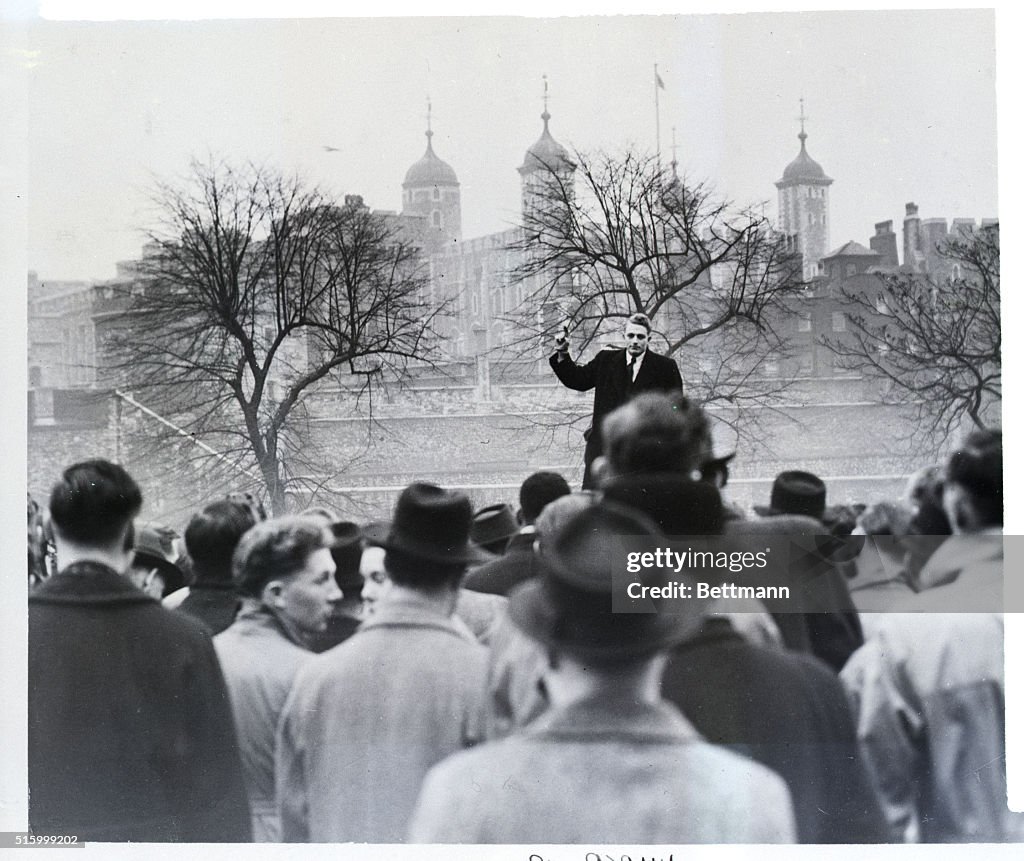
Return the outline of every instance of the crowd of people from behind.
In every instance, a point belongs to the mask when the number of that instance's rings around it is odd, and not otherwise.
[[[58,478],[44,510],[29,500],[29,814],[32,831],[100,841],[590,844],[996,842],[1024,839],[1022,817],[1008,811],[1006,798],[1002,615],[988,599],[1002,589],[1002,456],[999,430],[975,431],[942,463],[911,477],[905,498],[867,506],[829,506],[825,483],[808,471],[779,474],[764,505],[744,512],[728,500],[728,456],[715,455],[706,413],[680,394],[646,392],[603,417],[602,452],[588,465],[589,489],[575,493],[557,472],[527,475],[515,502],[499,499],[477,510],[457,491],[418,481],[402,490],[388,522],[350,523],[325,507],[272,518],[249,493],[207,502],[181,531],[138,522],[143,492],[122,466],[98,459],[72,465]],[[680,602],[652,613],[612,611],[624,539],[719,535],[746,547],[778,534],[820,537],[813,572],[792,561],[791,587],[814,598],[813,611],[795,612],[780,599]],[[667,572],[653,567],[635,575],[646,586],[666,585]]]

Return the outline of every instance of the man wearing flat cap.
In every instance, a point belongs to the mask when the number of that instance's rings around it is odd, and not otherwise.
[[[385,548],[385,566],[392,585],[357,632],[339,646],[313,659],[299,673],[279,724],[277,759],[278,800],[284,840],[292,842],[403,842],[424,774],[442,758],[482,740],[485,720],[486,651],[464,627],[451,621],[466,565],[479,554],[469,541],[472,510],[468,497],[426,483],[413,483],[400,494],[390,526],[382,536],[367,535]]]
[[[789,842],[795,835],[789,793],[781,779],[763,766],[706,743],[677,709],[661,698],[658,684],[668,650],[698,627],[706,604],[694,598],[669,607],[649,598],[649,606],[614,612],[624,567],[627,538],[663,539],[653,521],[624,507],[602,502],[573,517],[557,535],[540,578],[524,585],[511,596],[511,620],[549,652],[545,681],[553,707],[515,736],[453,756],[432,770],[424,783],[410,834],[416,842],[646,844]],[[666,586],[665,570],[653,567],[634,576],[643,587]]]

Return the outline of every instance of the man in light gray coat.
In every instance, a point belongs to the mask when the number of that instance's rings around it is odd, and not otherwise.
[[[640,536],[657,539],[660,531],[644,516],[611,503],[600,503],[574,516],[557,536],[541,577],[512,594],[511,619],[549,651],[549,666],[545,680],[552,708],[518,734],[447,759],[427,775],[409,835],[416,842],[541,844],[556,843],[619,844],[758,843],[795,841],[795,827],[789,794],[782,779],[761,765],[706,743],[676,708],[660,697],[659,682],[669,648],[693,632],[707,603],[689,598],[671,612],[612,612],[616,572],[624,569],[623,541]],[[668,581],[661,568],[635,575],[644,586],[665,586]]]
[[[401,493],[389,531],[381,541],[386,550],[385,564],[392,587],[376,604],[374,613],[351,638],[302,667],[278,726],[277,785],[284,840],[292,842],[403,842],[424,774],[439,760],[482,739],[485,722],[486,651],[463,626],[451,620],[467,561],[476,555],[468,541],[472,509],[466,496],[426,484],[412,484]]]
[[[280,828],[275,801],[274,750],[277,724],[296,673],[314,655],[309,646],[312,637],[325,630],[334,602],[343,596],[334,580],[335,564],[329,550],[333,537],[318,521],[307,517],[283,517],[254,525],[241,539],[233,557],[234,580],[244,600],[235,622],[213,640],[228,687],[244,766],[255,842],[279,842]]]

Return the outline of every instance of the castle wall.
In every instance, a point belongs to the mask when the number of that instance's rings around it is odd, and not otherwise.
[[[372,418],[353,411],[351,402],[337,397],[330,415],[311,422],[307,435],[309,450],[317,452],[323,469],[309,479],[322,487],[315,497],[307,492],[292,498],[295,510],[313,502],[328,505],[355,520],[386,519],[402,486],[419,479],[465,489],[478,506],[501,500],[514,502],[519,484],[531,471],[556,469],[577,486],[582,477],[583,429],[589,424],[590,397],[549,385],[508,388],[503,403],[476,403],[471,387],[454,390],[443,403],[434,390],[408,395],[406,409],[397,404]],[[863,380],[811,380],[797,386],[777,410],[761,410],[750,442],[742,443],[732,466],[728,497],[744,507],[766,500],[773,477],[783,469],[806,468],[827,479],[831,502],[870,502],[899,497],[906,475],[935,460],[901,441],[915,429],[899,408],[861,400]],[[29,490],[43,501],[61,469],[78,460],[100,456],[120,461],[138,479],[147,502],[142,516],[182,529],[196,509],[230,490],[253,487],[252,477],[206,456],[187,439],[155,444],[153,421],[110,395],[104,424],[92,427],[49,426],[29,428]],[[727,453],[734,443],[727,423],[736,416],[714,410],[716,449]],[[846,404],[826,400],[828,394],[848,399]]]

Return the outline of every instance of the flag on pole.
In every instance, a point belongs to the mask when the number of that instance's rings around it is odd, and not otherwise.
[[[657,70],[655,70],[656,86],[661,89],[665,90],[665,85]]]

